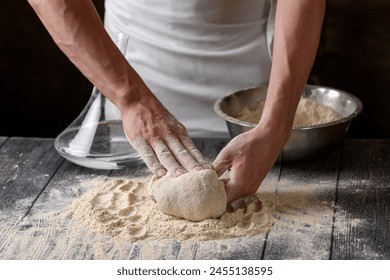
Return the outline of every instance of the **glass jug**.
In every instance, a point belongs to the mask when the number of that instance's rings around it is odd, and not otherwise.
[[[117,169],[134,166],[143,162],[140,156],[129,143],[124,133],[120,112],[114,104],[110,101],[94,86],[90,99],[78,117],[61,133],[55,139],[54,145],[59,154],[68,160],[76,164],[90,168],[103,169]],[[111,35],[113,40],[124,56],[126,51],[128,42],[128,35],[124,33],[116,33]]]

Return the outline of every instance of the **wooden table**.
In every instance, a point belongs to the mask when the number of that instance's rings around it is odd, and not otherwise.
[[[105,259],[390,259],[390,140],[356,140],[346,139],[337,149],[325,156],[311,161],[291,164],[281,162],[275,165],[261,186],[280,198],[281,204],[274,214],[275,223],[268,232],[251,237],[243,237],[233,240],[196,241],[192,240],[180,241],[174,240],[134,244],[129,242],[119,243],[105,239],[101,248]],[[104,241],[94,239],[80,234],[76,240],[70,240],[59,230],[53,230],[41,216],[53,207],[59,209],[67,207],[75,198],[83,194],[87,189],[83,183],[87,180],[114,178],[124,176],[143,176],[149,172],[144,165],[132,169],[120,170],[94,170],[81,167],[64,160],[53,148],[53,139],[0,137],[0,259],[97,259],[95,244]],[[195,139],[196,144],[208,160],[212,160],[227,141],[222,139]],[[306,200],[305,205],[287,203],[292,196],[297,202],[302,197]],[[59,251],[57,244],[71,241],[65,251]],[[323,209],[317,214],[312,214],[315,209]]]

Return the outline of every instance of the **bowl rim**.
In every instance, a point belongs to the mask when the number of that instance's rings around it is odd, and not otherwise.
[[[356,109],[352,113],[347,116],[337,120],[330,122],[319,124],[312,125],[308,126],[296,126],[291,129],[294,130],[309,130],[319,128],[327,127],[344,123],[349,122],[356,117],[361,113],[363,109],[363,105],[360,99],[348,92],[333,87],[317,85],[310,84],[306,84],[302,90],[302,94],[305,88],[321,88],[329,90],[333,90],[341,93],[346,95],[352,99],[356,102]],[[226,99],[240,92],[252,90],[254,89],[268,87],[268,84],[263,84],[261,85],[244,88],[240,90],[232,92],[224,96],[217,99],[214,104],[214,112],[226,121],[243,126],[253,128],[257,126],[257,124],[255,124],[237,119],[224,113],[220,108],[222,102]]]

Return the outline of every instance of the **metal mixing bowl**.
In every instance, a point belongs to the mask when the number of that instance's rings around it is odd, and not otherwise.
[[[306,85],[303,90],[302,96],[310,99],[318,103],[332,107],[337,112],[341,115],[341,119],[332,122],[304,127],[297,127],[293,128],[291,136],[282,151],[281,158],[285,161],[298,161],[310,159],[324,154],[335,148],[344,138],[352,120],[359,115],[363,107],[361,101],[351,94],[344,91],[332,88],[313,85]],[[251,110],[255,110],[258,106],[260,101],[265,100],[267,92],[267,85],[237,91],[215,101],[214,109],[217,114],[225,120],[231,137],[234,137],[255,127],[257,125],[236,119],[235,116],[245,107]]]

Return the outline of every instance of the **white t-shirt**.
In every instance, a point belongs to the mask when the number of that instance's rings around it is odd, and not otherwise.
[[[184,124],[192,137],[223,137],[228,135],[226,124],[214,111],[213,106],[217,99],[240,89],[267,83],[269,79],[271,63],[270,52],[272,41],[274,4],[272,0],[110,0],[105,2],[105,26],[108,32],[123,32],[129,34],[129,42],[126,56],[132,66],[156,96],[178,120]]]

